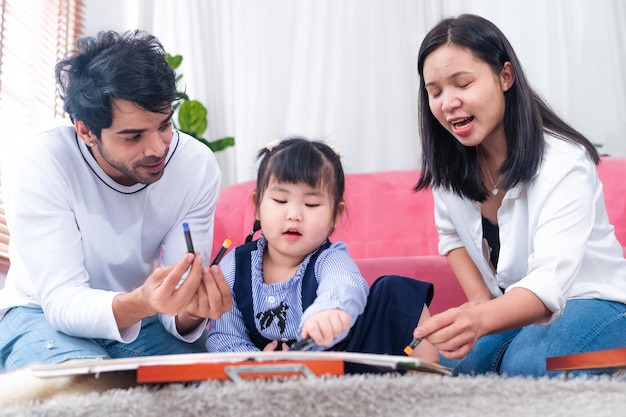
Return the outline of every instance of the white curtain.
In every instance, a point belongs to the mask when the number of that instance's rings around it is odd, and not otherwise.
[[[626,156],[626,41],[626,4],[619,0],[277,0],[137,0],[132,7],[137,7],[138,26],[157,35],[170,53],[184,55],[181,68],[188,93],[205,104],[209,111],[208,139],[235,136],[236,146],[218,154],[226,185],[255,178],[255,152],[271,140],[294,134],[323,139],[343,150],[346,173],[417,168],[421,162],[417,125],[417,88],[416,57],[422,37],[440,18],[468,12],[483,15],[501,28],[514,46],[532,84],[560,115],[601,146],[602,152],[617,156]]]

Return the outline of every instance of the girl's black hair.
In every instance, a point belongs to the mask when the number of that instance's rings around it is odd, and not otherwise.
[[[439,122],[431,112],[423,75],[424,62],[429,55],[443,45],[454,45],[466,49],[489,65],[495,74],[499,74],[506,62],[510,62],[516,79],[505,95],[504,127],[508,154],[498,174],[503,176],[502,188],[507,189],[528,181],[535,175],[543,155],[545,143],[543,133],[548,132],[561,139],[584,146],[595,163],[599,163],[599,156],[595,147],[587,138],[558,117],[530,86],[525,76],[521,65],[511,45],[503,33],[490,21],[476,15],[464,14],[456,18],[448,18],[441,21],[427,34],[421,45],[418,56],[417,67],[420,78],[419,101],[419,122],[422,145],[422,163],[420,177],[415,187],[415,191],[434,186],[449,189],[458,195],[479,202],[485,201],[488,195],[477,158],[476,147],[467,147],[458,142]]]
[[[112,125],[113,99],[122,99],[136,104],[147,111],[167,114],[172,111],[172,104],[178,97],[174,72],[165,61],[165,51],[157,38],[145,32],[134,30],[122,34],[112,31],[101,31],[94,37],[85,37],[77,39],[77,50],[71,52],[62,60],[58,62],[55,68],[55,75],[65,110],[73,121],[80,120],[100,139],[102,130]]]
[[[332,199],[334,217],[339,216],[339,207],[344,198],[345,184],[344,172],[338,153],[325,143],[311,140],[301,137],[289,137],[279,142],[274,146],[267,146],[258,151],[257,158],[259,165],[256,184],[257,210],[266,189],[271,181],[294,184],[304,183],[312,187],[321,187],[327,190]],[[251,241],[256,231],[260,230],[261,226],[260,222],[255,221],[252,232],[246,237],[246,242]]]

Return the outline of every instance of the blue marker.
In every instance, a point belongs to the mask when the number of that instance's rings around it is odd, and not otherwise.
[[[192,240],[188,223],[185,222],[182,224],[183,228],[188,252],[196,254],[195,253],[195,252]]]

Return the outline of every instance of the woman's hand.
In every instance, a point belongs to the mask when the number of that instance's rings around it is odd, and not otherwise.
[[[539,298],[529,290],[522,288],[513,288],[502,296],[488,300],[480,299],[466,303],[459,307],[452,308],[423,321],[414,331],[414,337],[423,337],[436,347],[443,356],[452,359],[459,359],[466,355],[474,346],[479,338],[485,335],[522,327],[548,319],[551,313]]]
[[[317,345],[324,346],[330,346],[335,338],[350,326],[350,316],[344,311],[340,309],[332,309],[319,312],[309,317],[303,325],[302,334],[302,338],[311,337]]]
[[[414,337],[424,337],[430,343],[444,356],[451,359],[459,359],[466,355],[474,346],[479,337],[483,336],[479,323],[479,318],[476,313],[473,302],[467,303],[460,307],[450,309],[435,315],[425,321],[417,327],[414,333]]]

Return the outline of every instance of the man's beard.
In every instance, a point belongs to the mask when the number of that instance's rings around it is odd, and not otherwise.
[[[142,165],[152,165],[161,161],[161,158],[151,157],[135,163],[133,167],[129,167],[114,159],[108,151],[97,141],[96,145],[101,156],[107,163],[121,173],[126,178],[123,178],[124,184],[132,183],[150,184],[159,180],[163,175],[165,166],[157,173],[152,174],[148,173],[142,174],[139,172]],[[167,155],[169,151],[169,147],[165,150],[164,155]]]

